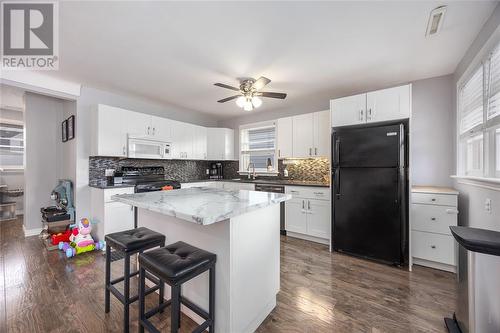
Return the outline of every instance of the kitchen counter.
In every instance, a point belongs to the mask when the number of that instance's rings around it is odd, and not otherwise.
[[[104,185],[94,184],[89,184],[89,187],[100,189],[109,189],[122,188],[126,188],[133,187],[136,185],[130,184],[118,184],[110,185],[102,184]]]
[[[329,187],[330,185],[329,183],[313,181],[306,181],[283,179],[267,179],[259,178],[254,180],[245,178],[240,178],[236,179],[208,179],[185,181],[180,182],[182,183],[186,183],[209,182],[229,182],[242,183],[265,184],[274,185],[295,186],[300,186],[323,187]]]
[[[111,198],[114,200],[137,207],[160,213],[198,224],[207,225],[221,221],[255,210],[285,201],[291,199],[291,195],[275,193],[248,191],[244,190],[236,191],[231,191],[219,189],[200,187],[181,189],[173,191],[161,191],[141,193],[116,195]]]
[[[458,226],[450,226],[450,229],[457,242],[465,248],[470,251],[491,255],[500,256],[500,232],[491,230],[481,229],[468,227]]]

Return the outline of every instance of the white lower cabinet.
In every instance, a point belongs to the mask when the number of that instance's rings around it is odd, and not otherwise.
[[[134,228],[134,211],[132,206],[111,200],[112,195],[134,193],[134,187],[127,187],[125,188],[115,188],[105,189],[91,188],[91,209],[92,215],[91,220],[96,223],[93,226],[92,235],[96,241],[104,241],[105,235],[110,233],[128,230]]]
[[[329,244],[330,234],[330,213],[331,207],[329,197],[330,190],[327,188],[287,186],[285,192],[292,195],[292,199],[285,202],[285,228],[289,236],[301,238],[326,244]]]
[[[411,215],[411,255],[413,259],[412,263],[435,268],[455,272],[457,263],[457,248],[449,227],[457,225],[457,201],[458,192],[452,189],[437,188],[431,187],[413,187],[412,192]]]

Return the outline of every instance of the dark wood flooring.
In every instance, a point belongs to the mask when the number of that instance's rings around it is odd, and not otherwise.
[[[259,332],[446,332],[443,317],[451,314],[456,304],[456,282],[453,274],[416,266],[412,273],[399,269],[330,252],[325,246],[282,236],[281,261],[281,290],[278,296],[278,305],[259,328]],[[104,314],[104,255],[94,252],[67,259],[58,251],[46,251],[38,237],[23,238],[22,220],[6,222],[0,222],[0,332],[122,332],[122,306],[113,296],[110,314]],[[165,332],[169,332],[169,316],[167,311],[154,322]],[[187,317],[183,315],[181,332],[190,332],[196,325]],[[134,303],[131,312],[131,332],[137,332],[137,307]],[[118,275],[121,262],[115,262],[113,269]],[[148,302],[152,304],[157,301],[157,297],[150,295]]]

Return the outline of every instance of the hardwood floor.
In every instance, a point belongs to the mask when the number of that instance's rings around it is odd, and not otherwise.
[[[325,246],[282,236],[281,261],[281,290],[278,296],[278,305],[259,328],[258,332],[445,332],[443,317],[452,314],[456,301],[456,282],[453,274],[416,266],[412,273],[399,269],[330,252]],[[38,237],[23,238],[22,220],[6,222],[0,222],[0,332],[122,332],[122,305],[113,296],[109,315],[104,313],[104,255],[96,252],[84,254],[68,260],[60,251],[46,251]],[[169,317],[167,313],[155,318],[155,324],[165,332],[169,331]],[[196,326],[188,317],[182,316],[181,332],[189,332]],[[137,332],[137,304],[131,306],[131,332]],[[114,273],[119,274],[121,262],[112,264]],[[148,299],[151,305],[158,299],[151,294]],[[131,285],[136,286],[135,278]]]

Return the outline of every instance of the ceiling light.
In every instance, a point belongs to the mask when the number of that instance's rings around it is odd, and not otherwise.
[[[245,96],[241,96],[236,99],[236,104],[241,108],[243,108],[246,101],[246,100]]]
[[[254,107],[253,106],[251,99],[252,98],[247,98],[246,102],[244,104],[243,109],[246,111],[252,111]]]
[[[253,107],[257,108],[261,106],[262,104],[262,100],[258,97],[254,96],[253,98],[252,96],[252,101]]]
[[[431,11],[428,23],[426,32],[426,36],[433,36],[437,34],[441,29],[443,22],[444,17],[446,10],[447,6],[441,6],[436,8]]]

